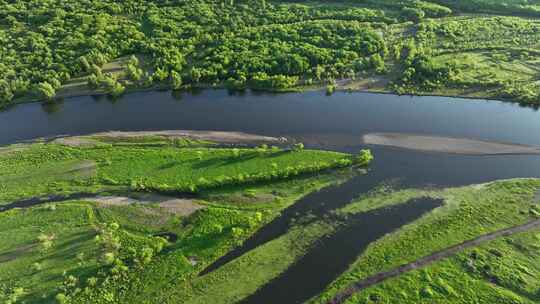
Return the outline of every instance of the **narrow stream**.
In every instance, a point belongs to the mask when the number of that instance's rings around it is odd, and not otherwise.
[[[348,220],[346,225],[328,238],[322,240],[303,257],[277,278],[271,281],[250,296],[239,302],[243,304],[286,303],[302,303],[316,295],[348,268],[348,267],[370,243],[410,222],[414,221],[427,212],[442,205],[442,200],[438,199],[422,198],[412,200],[406,203],[358,214]]]
[[[352,201],[358,194],[367,192],[378,184],[384,180],[380,178],[370,178],[360,175],[340,185],[330,186],[309,194],[304,197],[286,209],[282,211],[281,215],[268,224],[264,226],[240,246],[220,258],[200,273],[201,276],[206,274],[218,268],[251,250],[286,233],[290,227],[291,222],[304,217],[308,214],[314,215],[319,218],[325,214],[344,206]]]

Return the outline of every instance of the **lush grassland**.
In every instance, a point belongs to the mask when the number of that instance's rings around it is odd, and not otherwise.
[[[105,190],[121,190],[173,192],[186,192],[195,193],[202,189],[208,189],[220,186],[255,183],[286,178],[326,169],[347,166],[351,164],[349,157],[340,153],[313,151],[284,151],[278,148],[241,149],[235,148],[225,149],[167,146],[116,145],[104,144],[88,147],[70,147],[54,144],[35,144],[18,153],[8,153],[0,155],[0,165],[2,172],[0,179],[0,202],[8,202],[13,200],[57,193],[94,192]]]
[[[502,303],[536,303],[540,302],[538,277],[540,273],[540,259],[538,253],[540,246],[540,232],[536,230],[493,241],[474,249],[468,250],[449,259],[438,262],[424,269],[414,271],[404,274],[398,278],[389,280],[375,287],[367,289],[349,303]]]
[[[362,212],[375,208],[404,202],[414,197],[431,196],[445,199],[445,204],[418,220],[370,245],[350,267],[350,269],[339,278],[319,297],[312,302],[322,302],[352,282],[418,259],[431,253],[486,233],[524,223],[538,216],[538,207],[532,200],[540,185],[537,179],[521,179],[496,182],[484,185],[442,190],[405,190],[394,192],[382,189],[371,196],[344,208],[340,213],[346,214]],[[378,288],[375,296],[367,291],[361,292],[351,298],[347,303],[367,303],[376,302],[378,298],[384,303],[392,303],[406,299],[412,303],[420,300],[432,304],[437,298],[444,303],[465,303],[467,298],[458,298],[461,292],[460,285],[467,281],[461,281],[461,276],[477,275],[473,273],[457,275],[457,271],[439,276],[433,271],[427,271],[432,282],[439,280],[455,287],[455,298],[448,298],[447,302],[440,300],[445,297],[444,292],[451,292],[451,288],[445,291],[444,284],[436,288],[421,280],[417,281],[410,278],[420,278],[423,271],[417,271],[415,276],[407,275],[406,279],[396,279],[403,284],[409,284],[409,291],[387,293]],[[506,294],[511,299],[511,291],[500,291],[508,287],[485,283],[476,300],[480,303],[493,303],[483,298],[483,294],[504,298]],[[539,252],[532,250],[528,252],[532,263],[523,266],[534,269],[538,265],[537,258]],[[505,254],[511,264],[513,255],[520,256],[519,251]],[[467,297],[474,297],[469,286],[463,290]],[[530,284],[535,286],[539,285],[537,280],[533,280]],[[432,288],[428,291],[421,291],[425,286]],[[412,291],[413,286],[422,288]]]
[[[78,193],[139,197],[140,202],[127,204],[103,203],[87,199],[45,204],[25,209],[13,209],[0,214],[0,301],[8,303],[133,303],[193,301],[204,299],[223,302],[244,297],[283,271],[309,248],[310,244],[334,228],[318,221],[306,227],[295,227],[286,234],[209,275],[200,278],[196,275],[209,264],[242,242],[258,229],[279,215],[280,211],[308,193],[327,185],[345,180],[352,171],[322,171],[327,169],[351,166],[355,159],[347,154],[309,150],[286,151],[279,148],[212,148],[209,143],[191,142],[162,142],[154,137],[111,142],[95,137],[90,145],[66,146],[55,143],[39,143],[5,149],[1,155],[0,200],[5,204],[15,200],[47,195]],[[159,202],[145,201],[145,192],[157,192],[164,194],[188,193],[196,198],[189,203],[204,207],[186,217],[162,207]],[[175,234],[177,241],[169,243],[157,235],[161,233]],[[231,277],[235,277],[243,288],[234,288]],[[227,297],[223,296],[221,287],[227,290]]]

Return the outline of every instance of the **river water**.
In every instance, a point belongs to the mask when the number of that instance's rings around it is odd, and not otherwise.
[[[360,143],[362,134],[373,132],[400,132],[482,139],[540,146],[540,113],[532,109],[495,101],[470,100],[442,97],[414,97],[377,94],[341,92],[328,96],[318,91],[302,93],[274,94],[247,93],[233,96],[224,90],[207,90],[197,93],[145,92],[129,94],[113,102],[101,97],[76,97],[52,104],[23,104],[0,113],[0,145],[41,137],[50,137],[60,135],[78,135],[111,130],[125,131],[178,129],[240,131],[265,135],[294,137],[311,147],[354,153],[365,147]],[[286,232],[293,215],[312,213],[320,216],[344,205],[368,191],[381,182],[390,180],[402,186],[454,186],[515,177],[540,177],[540,156],[515,155],[511,156],[470,156],[428,153],[373,146],[368,146],[376,156],[367,176],[358,176],[339,186],[327,188],[308,196],[283,212],[284,215],[257,233],[241,247],[219,260],[206,271],[211,271],[249,250]],[[351,229],[339,233],[325,241],[281,276],[244,301],[244,303],[300,303],[310,298],[337,277],[374,237],[397,228],[407,222],[396,214],[408,214],[402,210],[396,213],[389,211],[363,220],[358,223],[366,234],[360,238]],[[410,219],[420,216],[423,209],[410,204]],[[331,250],[340,244],[342,250]],[[364,227],[361,222],[372,223]]]

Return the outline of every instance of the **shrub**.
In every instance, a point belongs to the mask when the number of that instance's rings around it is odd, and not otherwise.
[[[297,143],[293,145],[292,149],[293,151],[298,152],[304,150],[304,144],[302,143]]]
[[[55,296],[55,299],[58,304],[62,304],[67,303],[68,299],[68,298],[64,293],[60,293]]]
[[[374,158],[370,150],[366,149],[362,149],[355,157],[354,162],[359,165],[362,166],[367,166]]]

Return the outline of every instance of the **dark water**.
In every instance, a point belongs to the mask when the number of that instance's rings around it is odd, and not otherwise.
[[[414,97],[357,93],[337,93],[328,97],[322,92],[297,93],[276,95],[249,93],[233,96],[222,90],[180,96],[166,92],[150,92],[130,94],[113,103],[103,98],[82,97],[51,105],[32,104],[20,105],[0,114],[0,145],[43,136],[53,136],[66,134],[77,135],[110,130],[150,130],[179,129],[241,131],[274,136],[291,136],[299,139],[309,146],[353,153],[364,147],[360,143],[361,135],[370,132],[401,132],[462,137],[536,145],[540,145],[540,113],[534,110],[496,101],[477,101],[439,97]],[[374,161],[367,176],[358,176],[337,187],[330,187],[309,195],[283,212],[283,216],[263,228],[244,244],[209,267],[207,271],[215,269],[238,256],[286,232],[292,219],[309,213],[321,216],[346,204],[365,193],[381,182],[387,180],[397,180],[401,186],[454,186],[515,177],[540,177],[540,156],[468,156],[414,152],[373,146]],[[364,248],[366,243],[416,217],[431,205],[412,202],[401,210],[391,209],[354,222],[352,230],[346,229],[321,243],[284,274],[247,299],[245,303],[296,303],[313,296],[342,272]],[[370,224],[361,227],[363,220]]]
[[[370,243],[406,224],[417,219],[426,212],[442,205],[442,200],[426,198],[412,200],[404,204],[358,214],[348,220],[346,225],[328,238],[320,242],[303,257],[289,268],[283,274],[240,302],[244,304],[253,303],[301,303],[316,295],[335,279],[335,274],[340,274],[346,271],[351,262],[355,260],[359,252],[363,251]]]

